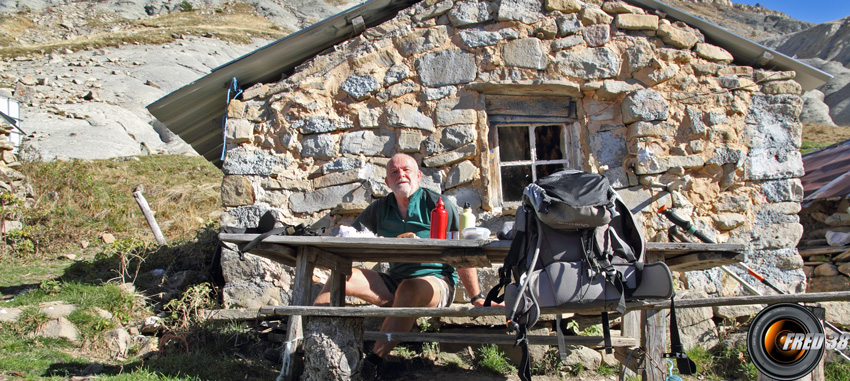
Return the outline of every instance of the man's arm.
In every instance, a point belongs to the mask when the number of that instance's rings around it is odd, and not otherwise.
[[[483,292],[480,288],[478,276],[477,268],[457,268],[458,275],[466,290],[469,298],[470,298]],[[481,298],[472,302],[473,305],[479,307],[484,305],[485,299]],[[492,303],[491,306],[504,306],[504,304]]]

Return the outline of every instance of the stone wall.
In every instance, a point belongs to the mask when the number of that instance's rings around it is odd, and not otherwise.
[[[0,193],[4,193],[13,195],[16,201],[20,203],[17,207],[7,207],[10,212],[17,208],[27,208],[31,206],[34,201],[32,188],[28,183],[25,175],[17,170],[20,165],[17,155],[13,151],[15,147],[10,140],[9,136],[15,128],[4,121],[0,121]],[[17,213],[12,213],[3,216],[2,224],[0,232],[4,238],[9,231],[24,228],[20,220],[21,216]],[[10,206],[10,201],[6,201]]]
[[[485,226],[498,229],[511,212],[498,201],[496,170],[485,99],[492,94],[570,96],[577,104],[581,168],[608,176],[630,206],[640,206],[649,241],[665,241],[668,222],[655,212],[662,204],[691,219],[719,242],[751,244],[746,262],[789,291],[805,288],[802,261],[794,248],[803,231],[797,216],[802,198],[800,143],[801,86],[794,80],[795,72],[771,72],[733,64],[732,54],[706,40],[699,31],[679,22],[669,21],[622,2],[559,0],[446,1],[426,0],[402,11],[398,16],[351,39],[300,65],[290,76],[276,83],[256,84],[230,105],[222,197],[226,211],[221,224],[252,227],[265,210],[274,209],[283,220],[332,227],[349,222],[370,202],[389,193],[382,181],[389,155],[397,151],[411,153],[423,165],[424,185],[441,191],[458,204],[470,202]],[[712,294],[733,295],[742,290],[718,270],[682,274],[684,286]],[[269,278],[268,270],[246,277],[250,283]],[[272,303],[258,291],[255,303]]]

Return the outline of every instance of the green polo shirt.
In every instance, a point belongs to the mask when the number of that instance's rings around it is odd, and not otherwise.
[[[431,212],[436,206],[440,194],[429,189],[420,187],[411,197],[406,218],[401,215],[397,202],[393,193],[371,203],[355,220],[353,226],[360,231],[364,226],[379,236],[386,237],[395,237],[403,233],[412,232],[421,238],[430,238],[430,218]],[[457,282],[457,275],[454,268],[445,263],[389,263],[389,275],[396,280],[433,275],[445,278],[454,286]],[[448,214],[447,232],[458,231],[458,212],[456,206],[444,196],[443,201]]]

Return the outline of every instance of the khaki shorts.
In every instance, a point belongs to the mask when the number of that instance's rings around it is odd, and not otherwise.
[[[437,280],[441,297],[440,302],[437,307],[448,307],[454,299],[454,295],[455,289],[447,282],[445,278],[437,276],[430,275],[428,276],[421,277],[422,279],[431,278]],[[393,294],[396,292],[400,281],[395,279],[384,273],[379,273],[389,291]]]

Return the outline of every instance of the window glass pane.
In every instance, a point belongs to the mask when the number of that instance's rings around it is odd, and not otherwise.
[[[499,137],[500,159],[503,162],[525,160],[530,160],[530,146],[528,138],[528,127],[523,126],[517,127],[499,127]]]
[[[563,159],[563,154],[561,148],[561,125],[546,125],[544,126],[537,126],[535,129],[536,160],[559,160]]]
[[[524,188],[531,183],[532,179],[531,166],[510,166],[510,167],[501,167],[501,182],[503,198],[503,201],[507,202],[514,201],[521,201]]]
[[[540,165],[536,166],[536,174],[538,179],[545,177],[558,171],[565,169],[565,164],[549,164],[547,165]]]

